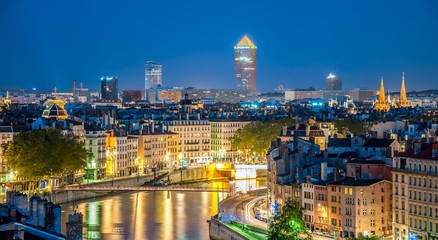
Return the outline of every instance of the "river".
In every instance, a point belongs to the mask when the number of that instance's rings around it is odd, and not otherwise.
[[[83,231],[84,235],[84,239],[108,239],[112,240],[127,239],[137,239],[166,240],[175,239],[184,240],[209,239],[208,223],[207,222],[213,215],[217,214],[218,208],[218,202],[227,197],[227,193],[205,192],[173,192],[162,191],[158,192],[138,192],[122,193],[105,197],[92,199],[87,201],[67,204],[62,205],[62,233],[65,234],[65,223],[68,219],[68,214],[71,214],[74,210],[83,213],[84,226]],[[244,180],[238,180],[237,185],[241,188],[256,188],[262,186],[266,186],[266,181]],[[229,187],[228,183],[214,182],[208,185],[209,187]]]

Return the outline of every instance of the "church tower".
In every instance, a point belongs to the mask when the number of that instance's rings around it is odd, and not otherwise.
[[[381,80],[379,95],[379,98],[376,103],[375,106],[375,110],[379,111],[383,111],[385,112],[389,111],[390,107],[388,102],[386,98],[385,97],[384,87],[383,76]]]
[[[404,71],[402,74],[402,80],[400,93],[398,105],[402,108],[410,107],[411,105],[409,101],[408,99],[407,101],[406,93],[404,77]]]

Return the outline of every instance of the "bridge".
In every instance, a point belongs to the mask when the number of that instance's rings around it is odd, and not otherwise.
[[[90,186],[73,186],[69,187],[66,187],[53,189],[53,191],[87,191],[100,192],[105,191],[103,192],[116,191],[171,191],[192,192],[227,192],[231,191],[227,188],[218,188],[198,187],[194,187],[172,186],[142,186],[138,187],[132,186]]]

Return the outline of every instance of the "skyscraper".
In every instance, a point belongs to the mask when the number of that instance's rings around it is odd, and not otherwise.
[[[330,73],[328,77],[326,79],[326,90],[342,90],[342,79],[338,77],[337,78],[334,74]]]
[[[118,100],[118,78],[116,77],[101,77],[101,99],[106,100]]]
[[[145,65],[145,89],[155,88],[162,85],[162,65],[156,62],[152,61],[148,61]]]
[[[235,60],[234,58],[235,64],[235,77],[236,83],[238,88],[244,90],[256,90],[256,50],[257,48],[246,35],[241,39],[241,40],[234,48]]]

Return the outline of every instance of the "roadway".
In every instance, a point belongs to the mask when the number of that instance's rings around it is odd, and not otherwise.
[[[247,194],[243,195],[237,195],[229,197],[220,202],[221,217],[221,221],[228,223],[230,221],[237,221],[264,229],[268,229],[268,224],[255,218],[253,209],[256,202],[262,199],[266,198],[266,196],[251,196]],[[330,240],[335,239],[332,237],[322,236],[320,235],[312,234],[312,239],[317,240]]]
[[[222,221],[227,222],[232,221],[236,221],[240,222],[261,228],[266,229],[268,224],[255,218],[253,211],[254,204],[263,197],[257,196],[251,196],[246,194],[244,195],[237,195],[227,198],[220,203],[220,206]]]

